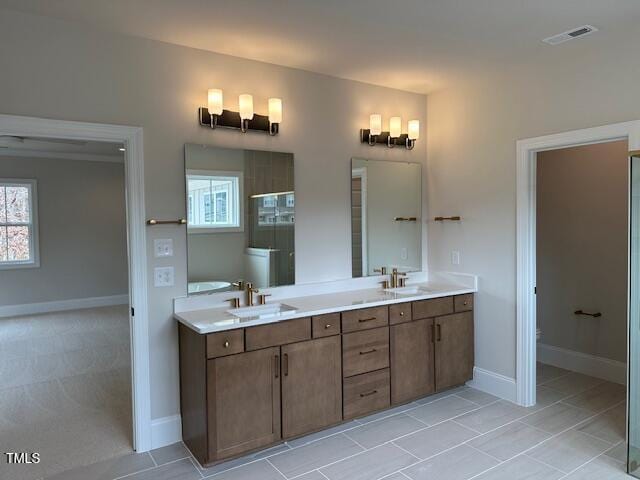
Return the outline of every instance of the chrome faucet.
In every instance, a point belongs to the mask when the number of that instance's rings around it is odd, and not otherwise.
[[[254,304],[253,296],[254,294],[259,292],[259,290],[253,288],[253,284],[251,282],[247,282],[246,285],[246,306],[253,306]]]
[[[407,275],[407,274],[402,272],[398,272],[398,268],[393,268],[391,276],[391,288],[396,288],[400,286],[399,277],[403,277]]]

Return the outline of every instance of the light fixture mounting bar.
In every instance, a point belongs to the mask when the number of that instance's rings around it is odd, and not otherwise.
[[[215,116],[214,126],[212,127],[212,116],[206,107],[199,107],[199,122],[201,126],[210,128],[225,128],[241,130],[242,126],[242,121],[238,112],[227,110],[223,110],[222,114]],[[245,121],[247,125],[247,130],[261,131],[270,133],[270,126],[269,117],[266,115],[254,114],[253,119]],[[275,124],[271,124],[272,129]]]
[[[375,143],[378,143],[386,145],[390,132],[386,132],[382,131],[379,135],[374,136],[375,139]],[[394,139],[392,137],[392,143],[398,146],[405,146],[409,134],[401,134],[400,136]],[[370,135],[370,129],[360,129],[360,137],[361,143],[369,143]]]

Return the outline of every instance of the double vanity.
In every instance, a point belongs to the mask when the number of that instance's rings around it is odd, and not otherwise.
[[[474,358],[473,289],[461,286],[436,284],[426,282],[397,289],[367,289],[283,299],[261,306],[232,309],[228,307],[205,308],[175,313],[179,325],[181,400],[183,440],[202,465],[210,465],[397,405],[464,383],[472,378]]]
[[[323,277],[350,273],[351,278],[320,284],[295,284],[301,265],[308,282],[310,258],[296,255],[295,243],[323,241],[314,232],[318,227],[310,218],[321,205],[296,209],[296,197],[307,194],[294,188],[294,154],[189,144],[185,146],[185,170],[189,297],[175,299],[174,314],[179,323],[181,410],[183,441],[202,465],[211,465],[459,385],[472,378],[474,362],[473,294],[476,290],[475,281],[458,274],[427,275],[422,253],[426,220],[423,216],[422,171],[419,163],[352,158],[350,173],[351,195],[345,187],[343,210],[351,219],[351,242],[342,246],[343,254],[350,250],[351,264],[341,272],[321,272]],[[296,220],[302,218],[301,230],[296,230]]]

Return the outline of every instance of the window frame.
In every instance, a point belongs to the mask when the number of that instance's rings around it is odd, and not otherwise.
[[[245,213],[244,186],[244,171],[238,171],[200,170],[198,169],[186,169],[185,183],[187,202],[187,219],[188,217],[189,199],[193,197],[193,217],[196,218],[195,209],[197,209],[197,200],[189,192],[189,176],[195,176],[218,177],[233,177],[237,178],[237,183],[238,197],[237,201],[238,221],[238,226],[222,226],[216,227],[208,225],[206,226],[193,226],[188,220],[187,225],[188,234],[237,233],[244,232]],[[215,215],[215,191],[212,194],[212,215]],[[232,205],[235,204],[235,199],[232,194],[229,200]],[[227,215],[233,217],[233,211],[228,211]]]
[[[0,261],[0,270],[8,270],[40,267],[39,242],[38,200],[37,191],[37,179],[0,178],[0,186],[5,187],[10,186],[29,187],[29,194],[30,222],[23,224],[13,224],[6,222],[0,224],[3,227],[27,225],[30,229],[31,234],[29,240],[30,260],[26,261]]]

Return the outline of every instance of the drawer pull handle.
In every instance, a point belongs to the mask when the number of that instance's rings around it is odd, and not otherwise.
[[[437,340],[439,343],[442,339],[441,328],[441,324],[437,324],[436,326],[437,334]]]
[[[288,354],[285,353],[283,356],[283,363],[284,361],[283,370],[283,374],[286,378],[288,376],[289,372],[289,359]]]
[[[357,321],[360,323],[362,323],[370,321],[376,320],[376,317],[372,317],[368,318],[360,319]]]
[[[373,395],[379,392],[376,390],[374,390],[366,393],[361,393],[360,396],[362,398]]]
[[[224,349],[225,348],[229,348],[230,344],[229,341],[225,341],[223,344]]]
[[[279,355],[275,355],[274,358],[275,377],[276,379],[279,378],[280,374],[280,364]]]
[[[361,351],[360,350],[359,354],[362,355],[373,353],[377,351],[377,349],[369,349],[371,350]]]
[[[326,324],[325,327],[325,329],[327,329],[331,328],[332,325],[330,324]]]

